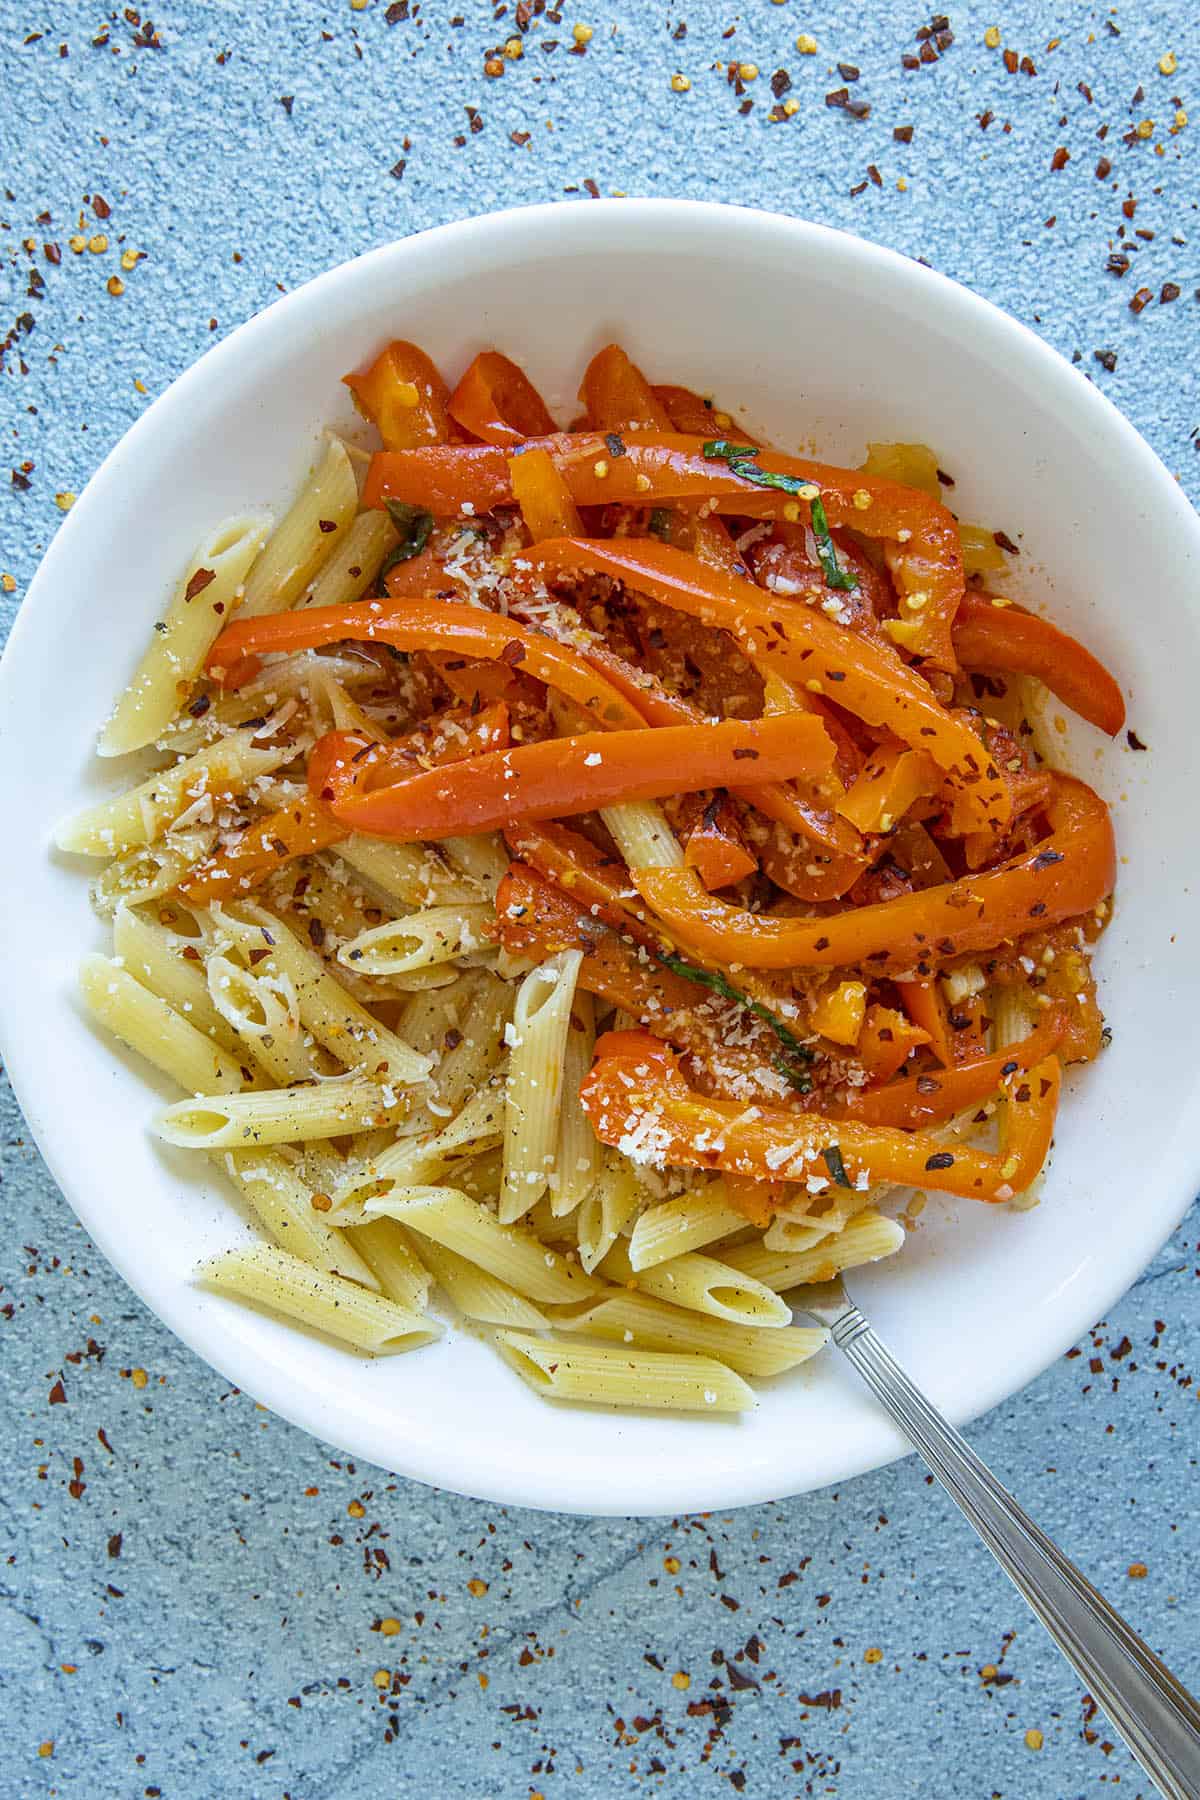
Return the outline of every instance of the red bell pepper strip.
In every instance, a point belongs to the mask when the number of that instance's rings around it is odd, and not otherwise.
[[[660,602],[730,632],[750,659],[763,668],[776,667],[807,691],[820,692],[874,726],[885,727],[916,749],[925,750],[965,791],[965,802],[978,829],[997,828],[1009,819],[1009,793],[975,732],[938,703],[927,682],[891,649],[846,632],[819,611],[766,595],[750,583],[703,567],[694,558],[667,546],[639,539],[561,540],[533,546],[513,569],[519,581],[555,580],[579,574],[607,574]]]
[[[1125,724],[1125,702],[1115,679],[1080,642],[1033,613],[980,592],[966,592],[953,627],[953,641],[959,661],[967,668],[1032,675],[1044,683],[1064,704],[1111,737]]]
[[[179,894],[186,904],[205,905],[232,897],[239,898],[288,862],[333,846],[350,834],[320,794],[328,778],[322,746],[335,736],[359,750],[370,741],[355,734],[330,734],[315,746],[309,769],[317,785],[300,799],[249,826],[236,843],[195,868],[179,886]],[[400,739],[378,746],[375,759],[405,774],[414,767],[448,764],[464,757],[504,748],[509,742],[508,708],[501,703],[471,714],[467,708],[452,709],[429,720]]]
[[[1048,810],[1052,834],[1034,848],[991,871],[819,919],[794,919],[752,914],[707,894],[693,872],[683,869],[657,869],[634,872],[639,891],[677,941],[711,963],[769,969],[826,966],[864,966],[873,973],[930,973],[935,966],[957,955],[985,950],[1090,910],[1112,891],[1116,866],[1113,833],[1107,807],[1091,789],[1072,778],[1059,775]]]
[[[481,351],[468,367],[448,401],[447,411],[465,431],[487,444],[516,447],[529,439],[552,434],[557,427],[538,391],[518,365],[496,350]]]
[[[646,720],[579,653],[545,635],[491,613],[451,601],[395,602],[390,599],[268,615],[231,624],[217,639],[206,661],[209,675],[228,686],[231,670],[243,681],[254,669],[254,659],[265,653],[319,648],[345,640],[387,643],[402,651],[444,650],[464,656],[503,661],[561,691],[585,709],[599,727],[628,730],[644,725]]]
[[[950,630],[965,587],[955,518],[936,498],[884,478],[762,450],[753,458],[760,469],[819,487],[829,526],[847,527],[888,544],[889,566],[901,595],[900,619],[889,622],[890,633],[905,649],[943,669],[956,667]],[[662,431],[624,435],[625,455],[612,459],[600,433],[561,434],[544,443],[564,473],[578,506],[617,503],[645,506],[713,500],[718,511],[753,517],[796,519],[805,501],[737,474],[726,460],[704,457],[705,438]],[[407,499],[439,515],[459,513],[465,500],[482,513],[511,499],[503,460],[486,446],[376,455],[369,474],[363,503],[378,507],[387,495]]]
[[[701,808],[686,838],[684,857],[685,866],[694,869],[709,892],[734,885],[757,870],[758,863],[748,848],[736,813],[727,796],[717,792],[707,805]]]
[[[1057,1060],[1051,1056],[1029,1073],[1030,1096],[1020,1147],[1004,1156],[964,1147],[947,1148],[934,1136],[785,1108],[709,1099],[690,1089],[675,1058],[647,1033],[620,1033],[598,1039],[594,1064],[581,1086],[580,1099],[600,1141],[618,1146],[648,1120],[652,1120],[654,1152],[664,1165],[719,1169],[755,1179],[803,1179],[816,1175],[872,1184],[888,1182],[948,1192],[993,1203],[1007,1201],[1035,1177],[1049,1148],[1059,1089]]]
[[[579,392],[579,399],[586,412],[590,424],[601,431],[636,430],[671,430],[671,418],[642,373],[619,345],[611,344],[596,354],[588,365]]]
[[[847,1099],[836,1107],[836,1113],[870,1124],[909,1129],[927,1128],[946,1122],[965,1109],[978,1106],[998,1092],[1007,1094],[1012,1077],[1026,1073],[1059,1047],[1065,1030],[1065,1009],[1058,1007],[1047,1011],[1030,1037],[998,1051],[932,1074],[918,1074],[874,1088],[852,1090]]]
[[[521,863],[529,866],[593,920],[601,921],[617,932],[627,932],[651,944],[664,941],[637,890],[622,859],[609,857],[579,832],[559,823],[549,821],[505,826],[504,837],[510,851]]]
[[[747,760],[754,760],[771,780],[818,772],[832,760],[832,745],[818,721],[783,718],[600,733],[553,739],[474,757],[449,769],[422,772],[382,789],[334,797],[331,809],[349,828],[404,842],[499,829],[507,824],[559,818],[633,800],[657,799],[683,788],[724,786]]]
[[[343,376],[344,384],[350,389],[358,411],[378,428],[388,450],[405,451],[421,446],[444,445],[448,437],[447,387],[435,365],[417,345],[399,339],[388,345],[365,372]]]

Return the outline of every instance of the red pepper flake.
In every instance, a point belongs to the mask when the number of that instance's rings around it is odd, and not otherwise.
[[[1020,548],[1003,530],[995,530],[993,534],[993,540],[1001,549],[1013,555],[1020,555]]]
[[[1002,54],[1003,63],[1008,73],[1012,74],[1017,72],[1019,64],[1019,60],[1017,54],[1013,49],[1005,48]]]
[[[1180,287],[1175,283],[1168,281],[1163,284],[1159,298],[1161,304],[1169,304],[1179,298],[1181,291]]]
[[[1126,734],[1127,743],[1129,748],[1134,751],[1147,751],[1148,745],[1142,741],[1134,730],[1129,729]]]
[[[978,122],[981,129],[986,130],[995,117],[991,110],[987,110],[978,116]]]
[[[1035,76],[1037,72],[1031,57],[1027,55],[1022,55],[1019,66],[1021,71],[1031,77]]]
[[[1096,164],[1095,173],[1096,178],[1100,180],[1105,180],[1111,174],[1112,168],[1112,163],[1108,158],[1101,156]]]
[[[937,62],[939,58],[937,49],[933,40],[926,40],[922,45],[917,57],[921,64],[930,65]]]
[[[279,102],[289,117],[293,116],[294,96],[290,95],[279,96]]]
[[[920,66],[920,61],[917,57],[909,53],[904,53],[901,59],[903,68],[912,71],[919,70]]]
[[[1139,316],[1153,298],[1153,291],[1148,287],[1142,287],[1137,290],[1129,302],[1129,310]]]
[[[531,140],[531,133],[524,131],[513,131],[510,135],[511,141],[519,147],[525,147]]]
[[[894,127],[892,135],[895,141],[907,144],[912,143],[914,128],[912,124],[907,124]]]
[[[185,593],[185,602],[189,602],[211,584],[215,579],[215,571],[205,568],[198,568],[193,574],[188,583]]]
[[[1066,147],[1060,146],[1053,153],[1050,165],[1051,172],[1057,172],[1064,168],[1070,159],[1070,154]]]
[[[939,1171],[951,1168],[954,1164],[955,1158],[951,1152],[939,1152],[930,1156],[925,1163],[925,1168],[927,1172]]]
[[[1137,208],[1138,202],[1135,197],[1129,196],[1122,203],[1121,209],[1124,217],[1130,220],[1134,218]]]
[[[117,1533],[109,1537],[107,1543],[107,1552],[109,1559],[120,1559],[123,1540],[123,1534]]]
[[[867,167],[867,173],[872,183],[878,187],[882,187],[882,178],[877,166],[870,163]]]
[[[1110,348],[1098,349],[1093,351],[1093,357],[1107,372],[1111,373],[1115,372],[1118,359],[1116,351]]]
[[[394,178],[398,180],[402,178],[406,167],[406,158],[401,158],[389,169],[389,174]]]
[[[855,82],[859,80],[861,72],[857,66],[849,63],[840,62],[836,65],[839,74],[843,81],[850,82]]]
[[[1122,277],[1128,272],[1130,265],[1130,258],[1120,253],[1113,253],[1108,257],[1105,271],[1118,277]]]
[[[49,1393],[48,1404],[52,1406],[67,1403],[67,1397],[63,1383],[60,1377],[54,1384]]]

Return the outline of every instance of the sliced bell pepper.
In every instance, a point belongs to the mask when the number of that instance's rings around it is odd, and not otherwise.
[[[819,993],[810,1011],[809,1020],[811,1028],[835,1043],[848,1047],[856,1045],[863,1026],[866,1008],[866,984],[858,980],[841,980]]]
[[[978,829],[998,828],[1009,819],[1009,793],[974,731],[937,702],[927,682],[892,650],[846,632],[818,610],[768,596],[748,582],[707,569],[685,553],[647,540],[558,540],[532,547],[515,572],[519,581],[543,581],[583,574],[606,574],[663,603],[730,632],[753,662],[768,669],[775,665],[805,690],[825,695],[874,726],[885,727],[914,748],[926,751],[965,791],[965,803]]]
[[[518,446],[528,439],[552,434],[557,427],[538,391],[518,365],[496,350],[480,351],[468,367],[448,401],[447,411],[463,429],[484,443],[502,446]]]
[[[853,785],[836,805],[838,813],[862,832],[887,833],[901,820],[916,800],[937,793],[941,777],[936,765],[926,753],[896,744],[883,746],[871,755]]]
[[[912,1024],[924,1033],[933,1056],[943,1068],[950,1068],[956,1060],[952,1034],[947,1017],[946,1005],[936,978],[928,976],[923,978],[896,982],[903,1007]]]
[[[592,919],[601,921],[617,932],[631,931],[649,942],[662,943],[662,938],[634,885],[624,861],[607,855],[580,833],[558,822],[508,824],[503,832],[510,852],[523,864],[532,868]]]
[[[993,1203],[1008,1200],[1035,1177],[1048,1150],[1058,1098],[1057,1060],[1051,1057],[1030,1071],[1030,1091],[1020,1146],[1003,1156],[966,1147],[948,1148],[932,1136],[848,1119],[833,1120],[811,1112],[705,1098],[690,1088],[676,1060],[648,1033],[624,1033],[597,1040],[595,1061],[579,1092],[582,1104],[600,1141],[617,1146],[647,1124],[655,1160],[663,1165],[719,1169],[755,1179],[803,1180],[815,1176],[854,1186],[888,1182],[948,1192]]]
[[[878,1085],[889,1081],[905,1063],[913,1051],[927,1044],[929,1035],[896,1010],[873,1001],[867,1006],[862,1028],[855,1049],[855,1059],[867,1073],[871,1084]]]
[[[755,915],[706,894],[692,870],[650,869],[634,872],[640,892],[677,941],[708,961],[764,969],[866,965],[875,973],[927,973],[956,955],[984,950],[1092,909],[1112,891],[1116,865],[1113,832],[1107,808],[1090,787],[1060,774],[1047,810],[1052,834],[1033,849],[990,871],[816,920]]]
[[[545,449],[533,448],[510,458],[509,465],[512,490],[532,542],[579,532],[583,528],[580,516],[569,489],[549,453]]]
[[[445,444],[448,436],[447,387],[435,365],[417,345],[398,339],[385,348],[366,371],[342,377],[362,415],[376,425],[389,451],[406,451],[422,446]]]
[[[332,810],[349,828],[402,842],[482,832],[529,820],[555,819],[633,800],[657,799],[691,785],[707,788],[726,784],[747,759],[756,762],[770,779],[817,773],[832,760],[832,746],[817,720],[726,720],[715,724],[580,735],[553,739],[474,757],[447,769],[418,773],[385,788],[334,797]]]
[[[642,373],[619,345],[611,344],[596,354],[588,365],[579,392],[579,399],[591,424],[602,431],[635,430],[671,430],[671,418]]]
[[[735,810],[726,795],[718,791],[707,804],[701,807],[687,835],[684,852],[684,865],[695,870],[709,892],[734,885],[757,870],[759,864],[749,850]]]
[[[1122,728],[1126,717],[1124,699],[1114,678],[1082,644],[1047,621],[1008,602],[980,592],[967,591],[954,622],[953,639],[958,660],[967,668],[1027,674],[1043,682],[1064,704],[1111,737]]]
[[[225,685],[239,684],[254,673],[256,657],[270,652],[320,648],[341,641],[381,642],[407,652],[439,649],[469,657],[501,661],[565,693],[603,728],[629,730],[645,725],[644,717],[581,654],[541,633],[484,610],[449,601],[398,602],[389,600],[364,602],[263,616],[231,624],[217,639],[207,659],[208,674]]]
[[[891,572],[900,594],[900,619],[889,621],[890,633],[906,650],[940,668],[956,668],[950,630],[964,587],[960,546],[954,516],[936,499],[888,479],[762,450],[753,458],[758,469],[819,489],[828,524],[886,541]],[[599,432],[560,434],[543,445],[556,458],[579,506],[619,503],[646,506],[713,501],[717,511],[752,517],[798,520],[809,502],[737,473],[727,460],[704,456],[706,438],[668,431],[630,432],[621,457],[613,458]],[[364,504],[377,507],[388,494],[409,500],[439,515],[459,513],[465,500],[483,513],[511,499],[503,457],[484,446],[376,455],[364,491]]]
[[[836,1112],[869,1124],[909,1129],[927,1128],[949,1121],[958,1113],[981,1104],[998,1093],[1007,1094],[1013,1077],[1023,1076],[1060,1046],[1067,1021],[1064,1007],[1049,1008],[1029,1038],[993,1052],[936,1072],[915,1074],[879,1087],[852,1090]]]
[[[730,414],[719,412],[712,403],[690,389],[672,384],[653,384],[653,393],[669,418],[671,429],[675,432],[700,436],[706,438],[716,433],[733,429]],[[739,441],[750,444],[752,439],[741,435],[739,426]]]

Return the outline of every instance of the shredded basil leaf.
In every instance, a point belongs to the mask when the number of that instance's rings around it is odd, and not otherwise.
[[[654,508],[650,513],[647,528],[650,533],[665,543],[670,541],[672,522],[671,508]]]
[[[822,500],[819,496],[811,502],[811,522],[818,555],[828,588],[844,591],[856,590],[858,584],[856,577],[840,568]]]
[[[723,974],[694,966],[676,954],[661,954],[660,961],[672,972],[745,1008],[769,1027],[794,1060],[810,1064],[814,1056],[813,1050],[794,1033],[766,1006],[734,987]],[[781,1069],[796,1086],[802,1080],[806,1085],[800,1090],[805,1092],[810,1084],[806,1075],[798,1079],[785,1069]]]
[[[398,562],[410,560],[425,548],[434,525],[434,517],[430,512],[403,501],[387,499],[385,503],[390,517],[400,535],[400,543],[386,560],[381,571],[381,575]]]
[[[759,486],[806,498],[810,504],[812,527],[818,555],[827,587],[841,591],[854,591],[858,585],[856,576],[840,567],[820,492],[813,482],[764,470],[755,459],[759,453],[754,447],[734,445],[725,440],[714,440],[703,444],[703,455],[710,460],[726,460],[733,475]]]
[[[838,1186],[852,1188],[853,1184],[849,1180],[840,1148],[836,1143],[825,1148],[821,1153],[828,1169],[831,1177]]]
[[[771,1066],[799,1093],[806,1094],[812,1091],[812,1081],[809,1075],[798,1070],[783,1057],[771,1058]]]

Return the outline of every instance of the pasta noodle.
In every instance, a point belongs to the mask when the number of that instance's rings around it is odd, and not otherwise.
[[[895,1195],[905,1223],[938,1191],[1021,1209],[1038,1202],[1065,1067],[1099,1056],[1105,1041],[1090,952],[1108,918],[1117,857],[1102,798],[1051,766],[1056,734],[1030,725],[1059,703],[1116,736],[1125,702],[1109,672],[1048,620],[984,590],[1004,554],[944,508],[933,449],[877,444],[854,470],[701,436],[721,416],[685,389],[654,389],[616,345],[588,366],[577,429],[560,433],[527,378],[496,351],[480,353],[449,402],[425,353],[397,341],[349,380],[359,410],[388,446],[371,454],[328,435],[279,526],[255,510],[220,522],[195,550],[98,742],[102,757],[148,751],[126,789],[58,827],[58,848],[92,861],[94,910],[111,926],[113,955],[83,958],[80,989],[90,1016],[183,1092],[152,1125],[158,1141],[207,1155],[264,1239],[207,1262],[201,1280],[364,1350],[412,1348],[440,1332],[431,1303],[481,1328],[533,1392],[582,1404],[738,1414],[754,1402],[745,1380],[781,1377],[820,1350],[825,1333],[793,1325],[785,1295],[899,1251],[905,1230],[879,1209]]]

